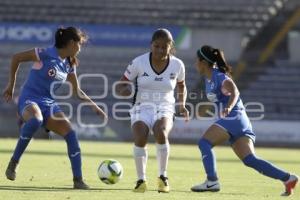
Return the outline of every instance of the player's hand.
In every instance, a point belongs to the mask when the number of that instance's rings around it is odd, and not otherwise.
[[[186,122],[189,121],[189,111],[185,108],[187,107],[182,107],[179,109],[180,115],[182,115],[184,117]]]
[[[231,111],[231,109],[227,107],[225,108],[224,109],[221,113],[221,118],[225,118]]]
[[[100,116],[104,118],[104,120],[107,120],[108,118],[107,114],[100,108],[97,106],[95,106],[94,109],[95,113]]]
[[[8,84],[4,90],[3,93],[3,97],[6,102],[8,102],[12,100],[13,98],[14,88],[15,87],[10,84]]]

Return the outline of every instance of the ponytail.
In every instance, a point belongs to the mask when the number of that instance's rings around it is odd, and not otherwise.
[[[67,57],[68,63],[69,61],[70,67],[74,68],[72,67],[77,67],[79,65],[79,61],[77,57],[76,56],[74,57]]]
[[[215,59],[216,65],[221,72],[229,76],[233,75],[232,74],[232,67],[228,65],[225,59],[224,53],[218,49],[214,49],[213,54],[215,55]]]
[[[212,47],[207,45],[203,45],[197,52],[197,55],[200,60],[204,60],[208,62],[210,66],[214,66],[215,63],[219,71],[231,77],[232,71],[232,69],[226,62],[224,54],[221,50],[217,49],[215,49]]]

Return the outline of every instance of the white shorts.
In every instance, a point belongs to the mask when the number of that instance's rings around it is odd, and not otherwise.
[[[174,109],[173,105],[165,106],[167,105],[162,106],[156,105],[136,105],[130,110],[131,122],[131,127],[135,122],[140,121],[144,122],[147,126],[148,126],[150,133],[156,121],[164,117],[172,120],[173,122],[174,114]]]

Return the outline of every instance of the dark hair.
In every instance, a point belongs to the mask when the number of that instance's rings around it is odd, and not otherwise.
[[[55,34],[55,47],[59,49],[66,47],[71,40],[78,42],[84,43],[86,42],[88,38],[86,34],[81,31],[81,30],[74,27],[68,27],[66,28],[58,28]],[[76,56],[72,57],[69,57],[67,58],[71,66],[78,65],[79,62]]]
[[[200,60],[204,60],[206,61],[212,66],[215,64],[221,72],[231,76],[232,71],[232,67],[227,64],[223,53],[221,50],[213,48],[213,47],[207,45],[205,45],[200,48],[200,49],[197,50],[197,55]]]
[[[167,39],[168,43],[169,41],[171,45],[171,49],[170,53],[172,54],[175,54],[175,43],[173,39],[173,37],[170,31],[164,28],[160,28],[158,29],[154,32],[152,36],[151,43],[158,39],[163,38],[163,39]]]

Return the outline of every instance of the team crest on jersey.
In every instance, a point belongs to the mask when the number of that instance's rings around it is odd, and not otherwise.
[[[170,79],[173,80],[177,77],[176,76],[174,73],[170,73]]]
[[[56,74],[56,70],[53,68],[51,68],[48,72],[48,76],[53,77],[55,77]]]

